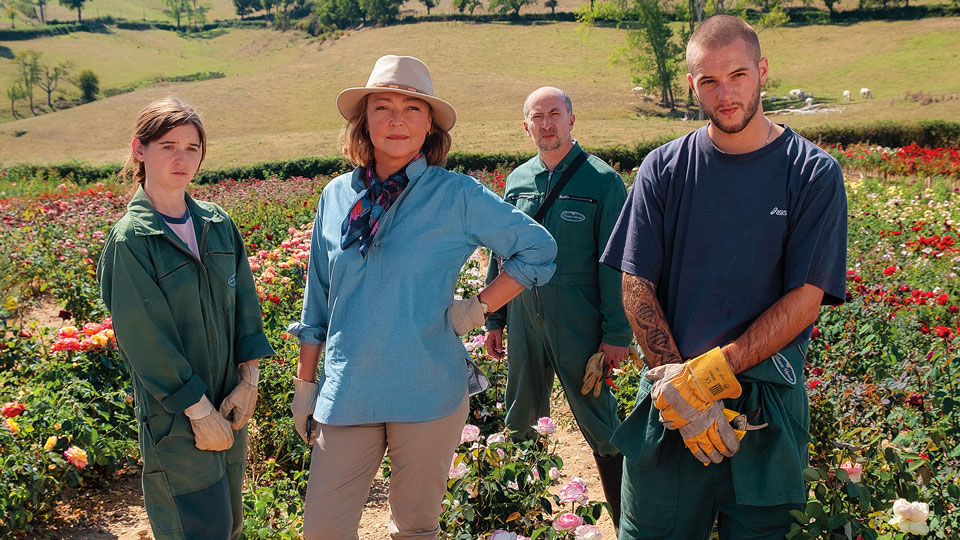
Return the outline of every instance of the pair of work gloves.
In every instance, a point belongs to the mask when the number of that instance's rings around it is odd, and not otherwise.
[[[685,363],[661,365],[648,371],[645,378],[655,382],[650,394],[654,405],[660,412],[660,420],[668,429],[679,430],[685,444],[695,457],[705,465],[722,462],[723,457],[732,457],[739,449],[745,430],[735,429],[730,422],[740,414],[724,408],[723,399],[740,397],[742,389],[720,348],[715,348]]]
[[[290,407],[291,412],[294,418],[295,428],[300,437],[309,445],[313,444],[317,435],[317,424],[313,417],[320,386],[316,382],[303,380],[294,375],[294,397]],[[455,333],[459,336],[463,336],[471,330],[485,323],[486,313],[485,307],[480,301],[478,296],[474,296],[468,299],[455,300],[448,310],[448,314]]]
[[[195,446],[201,450],[222,451],[231,448],[234,442],[233,430],[240,430],[252,417],[257,399],[257,388],[259,376],[259,366],[243,363],[239,365],[240,373],[240,382],[222,402],[218,412],[205,395],[196,403],[183,411],[190,420],[195,439]]]

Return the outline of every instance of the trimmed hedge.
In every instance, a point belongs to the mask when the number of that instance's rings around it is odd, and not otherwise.
[[[796,130],[803,136],[815,142],[849,145],[861,142],[890,147],[898,147],[914,144],[930,148],[960,146],[960,122],[921,121],[913,124],[901,124],[887,122],[858,126],[823,126]],[[342,156],[308,157],[291,160],[268,161],[244,166],[200,170],[194,181],[199,184],[213,183],[226,179],[262,179],[276,176],[280,178],[328,176],[348,171],[352,168]],[[5,170],[8,181],[24,181],[33,180],[55,182],[66,180],[82,184],[91,183],[114,177],[120,169],[120,164],[92,166],[75,161],[51,165],[15,165]],[[446,165],[448,169],[466,172],[480,170],[511,169],[531,158],[534,152],[492,153],[450,152]],[[634,146],[590,147],[585,149],[623,172],[638,166],[649,152],[671,139],[662,138],[638,143]]]
[[[155,29],[173,31],[178,31],[177,27],[173,23],[118,19],[111,17],[85,20],[81,23],[51,23],[44,26],[34,28],[0,29],[0,41],[19,41],[52,36],[62,35],[77,32],[108,32],[110,27],[129,30],[144,30]],[[254,20],[237,20],[224,20],[207,23],[198,27],[183,27],[179,31],[187,33],[197,33],[222,28],[230,29],[235,28],[269,28],[272,24],[264,19]]]

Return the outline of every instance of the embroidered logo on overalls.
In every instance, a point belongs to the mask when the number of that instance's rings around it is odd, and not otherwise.
[[[791,385],[795,385],[797,381],[796,375],[792,365],[789,362],[782,354],[778,352],[771,357],[771,360],[780,374],[787,383]]]
[[[235,287],[236,281],[235,282],[236,277],[236,273],[232,274],[227,278],[227,282],[228,286],[233,287]]]
[[[563,220],[570,222],[582,222],[586,219],[584,215],[578,212],[569,210],[567,211],[563,211],[560,216]]]

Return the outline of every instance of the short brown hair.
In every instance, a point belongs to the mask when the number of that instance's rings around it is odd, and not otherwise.
[[[355,117],[348,121],[341,135],[341,153],[355,166],[367,167],[374,162],[374,148],[367,129],[367,119],[366,115],[368,95],[362,98],[357,107],[357,113]],[[427,135],[423,144],[422,151],[429,165],[444,166],[452,143],[452,139],[448,132],[439,127],[436,122],[432,122],[431,130]],[[429,103],[424,101],[429,109]]]
[[[200,165],[205,157],[206,147],[206,134],[199,115],[193,107],[178,98],[172,96],[150,103],[139,113],[134,130],[134,137],[144,145],[159,139],[170,130],[185,124],[192,124],[197,129],[200,140],[201,154]],[[132,152],[118,175],[123,180],[131,179],[141,186],[146,181],[144,163],[137,160]]]
[[[726,46],[738,39],[743,39],[752,54],[754,61],[759,61],[762,56],[758,36],[752,27],[740,18],[728,15],[714,15],[701,23],[691,36],[686,49],[686,59],[688,70],[692,72],[696,51],[705,51]]]

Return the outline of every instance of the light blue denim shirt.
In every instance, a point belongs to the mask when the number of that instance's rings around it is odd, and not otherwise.
[[[314,415],[318,422],[335,425],[389,422],[418,422],[439,419],[453,412],[467,393],[468,372],[465,362],[469,357],[460,338],[454,332],[447,314],[462,266],[478,246],[485,246],[504,258],[503,270],[527,288],[546,283],[554,273],[555,241],[543,227],[468,176],[427,165],[423,157],[406,166],[410,183],[383,217],[366,258],[361,257],[357,242],[341,250],[341,225],[358,193],[364,188],[360,168],[336,178],[322,191],[315,219],[301,322],[290,325],[289,330],[304,343],[326,343],[319,395]]]

